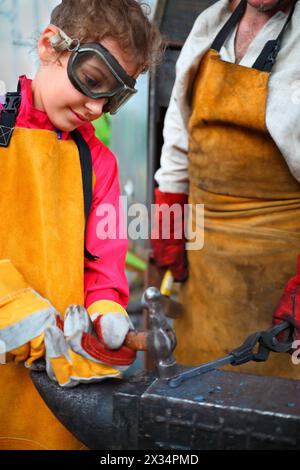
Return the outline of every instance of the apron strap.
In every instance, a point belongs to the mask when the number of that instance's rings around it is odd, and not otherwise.
[[[291,20],[298,0],[295,0],[285,23],[279,35],[276,40],[271,40],[267,42],[262,51],[260,55],[255,62],[252,67],[258,70],[267,72],[271,72],[272,68],[276,62],[277,56],[281,48],[283,37],[286,30]]]
[[[90,148],[81,134],[76,128],[75,130],[70,133],[79,150],[80,159],[82,174],[84,197],[85,223],[86,223],[85,232],[86,233],[88,219],[90,212],[92,201],[93,188],[92,187],[92,176],[93,172],[92,165],[92,160]],[[100,258],[93,255],[89,252],[85,245],[84,252],[86,258],[92,261],[96,261]]]
[[[210,48],[216,51],[219,53],[226,40],[230,34],[235,28],[240,21],[246,9],[247,4],[247,0],[241,0],[241,1],[232,14],[229,19],[222,28],[217,35]]]
[[[21,87],[19,81],[18,86],[18,92],[8,92],[6,95],[6,101],[1,112],[0,117],[0,147],[8,148],[15,126],[15,123],[17,118],[19,109],[21,102]]]
[[[276,61],[277,56],[280,50],[283,37],[286,30],[291,20],[298,0],[295,0],[285,23],[277,39],[268,41],[252,67],[253,68],[261,71],[270,72]],[[219,52],[230,34],[241,20],[246,9],[247,4],[247,0],[241,0],[241,1],[228,20],[218,33],[210,48],[218,52]]]

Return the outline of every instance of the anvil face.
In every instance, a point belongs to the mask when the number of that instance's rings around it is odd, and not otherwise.
[[[159,380],[153,374],[139,373],[122,381],[109,380],[100,384],[81,385],[73,389],[63,389],[51,382],[44,373],[32,373],[33,380],[42,397],[53,412],[72,433],[91,449],[119,450],[160,449],[202,450],[207,449],[300,449],[300,382],[284,379],[227,372],[216,371],[192,379],[175,389],[169,387],[166,380]]]

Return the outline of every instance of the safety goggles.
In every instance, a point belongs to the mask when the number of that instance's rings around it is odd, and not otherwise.
[[[102,110],[107,113],[115,114],[125,102],[137,92],[135,88],[136,80],[129,76],[118,62],[105,47],[97,43],[91,43],[82,45],[78,44],[77,48],[73,51],[69,59],[67,68],[68,76],[71,82],[76,89],[85,95],[93,99],[106,98],[107,102]]]

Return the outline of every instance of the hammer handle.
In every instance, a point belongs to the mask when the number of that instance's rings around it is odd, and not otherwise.
[[[147,349],[147,344],[148,332],[146,331],[140,331],[142,332],[136,331],[130,331],[127,335],[125,340],[124,345],[133,350],[138,351],[146,351]]]

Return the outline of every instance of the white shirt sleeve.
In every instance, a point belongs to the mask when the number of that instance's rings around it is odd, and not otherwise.
[[[161,191],[165,192],[180,193],[188,193],[188,163],[187,159],[188,147],[188,131],[187,126],[190,110],[187,100],[183,103],[181,103],[180,97],[186,97],[188,92],[186,88],[187,84],[179,72],[172,93],[169,106],[166,114],[163,134],[164,140],[164,144],[162,149],[161,162],[161,167],[157,172],[155,176]],[[177,64],[177,70],[180,69],[180,58]]]

